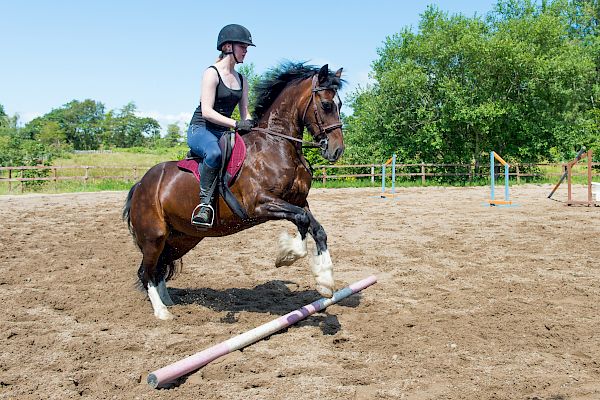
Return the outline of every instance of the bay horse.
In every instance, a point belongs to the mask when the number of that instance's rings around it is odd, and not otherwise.
[[[230,189],[249,217],[243,220],[229,209],[220,195],[217,201],[215,224],[210,228],[200,228],[191,224],[190,216],[198,203],[199,184],[193,174],[180,170],[174,161],[163,162],[152,167],[129,191],[123,211],[123,217],[143,257],[137,273],[141,285],[148,295],[156,317],[165,321],[174,317],[166,307],[173,304],[165,284],[175,273],[175,262],[197,245],[204,238],[230,235],[271,220],[287,220],[296,225],[297,233],[293,237],[285,233],[280,238],[275,266],[290,265],[307,254],[307,233],[313,237],[316,245],[312,266],[317,291],[323,296],[331,297],[334,289],[333,266],[327,243],[326,232],[310,211],[307,199],[312,179],[312,172],[302,153],[302,137],[305,126],[319,146],[323,157],[331,162],[338,161],[344,150],[344,145],[338,91],[343,82],[341,68],[335,73],[330,72],[327,64],[319,68],[301,63],[286,62],[269,71],[265,79],[256,86],[255,117],[258,122],[257,127],[242,137],[247,149],[246,159]]]

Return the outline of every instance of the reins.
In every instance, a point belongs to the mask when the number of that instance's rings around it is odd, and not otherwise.
[[[301,147],[312,148],[320,148],[321,146],[319,143],[305,140],[288,135],[287,135],[271,130],[264,128],[256,127],[251,129],[253,130],[251,131],[256,131],[265,133],[271,135],[280,137],[307,145],[305,145]]]

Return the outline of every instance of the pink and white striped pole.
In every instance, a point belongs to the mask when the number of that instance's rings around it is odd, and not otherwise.
[[[150,373],[147,378],[148,384],[155,388],[173,382],[178,378],[199,368],[222,356],[247,346],[303,319],[337,302],[374,284],[377,280],[375,276],[370,276],[334,293],[332,298],[323,298],[244,333],[229,339],[186,358]]]

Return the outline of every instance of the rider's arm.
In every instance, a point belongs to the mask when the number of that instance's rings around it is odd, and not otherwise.
[[[214,110],[214,105],[217,87],[219,83],[219,79],[216,71],[212,68],[208,68],[203,75],[201,91],[201,106],[202,116],[207,120],[213,123],[230,128],[235,128],[236,124],[236,120],[226,117]]]

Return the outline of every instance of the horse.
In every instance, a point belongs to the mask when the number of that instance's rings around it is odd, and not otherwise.
[[[247,149],[246,158],[230,190],[246,212],[248,218],[241,218],[228,207],[220,195],[217,201],[215,224],[210,228],[200,228],[191,224],[190,216],[198,203],[199,184],[193,174],[180,170],[173,160],[154,165],[129,191],[123,210],[123,218],[142,254],[142,260],[137,273],[139,286],[146,292],[157,318],[163,320],[175,318],[166,307],[174,304],[169,295],[166,283],[175,274],[175,262],[192,249],[205,237],[220,237],[233,234],[271,220],[288,220],[298,228],[294,237],[284,232],[280,237],[275,267],[286,266],[307,255],[307,234],[313,237],[316,247],[311,267],[316,283],[316,289],[323,297],[332,297],[334,289],[333,265],[327,245],[327,233],[311,212],[307,200],[312,178],[312,170],[302,154],[302,138],[305,127],[321,150],[321,155],[330,162],[338,161],[344,151],[344,145],[338,91],[343,83],[341,68],[334,73],[330,71],[327,64],[320,68],[302,63],[285,62],[267,72],[264,80],[255,86],[256,98],[254,116],[258,126],[242,137]]]

